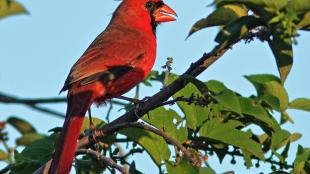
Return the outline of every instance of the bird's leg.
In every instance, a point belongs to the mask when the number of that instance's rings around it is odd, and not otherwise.
[[[91,111],[90,107],[88,110],[89,118],[89,128],[92,130],[96,129],[95,128],[95,126],[92,120]]]
[[[95,136],[96,138],[95,133],[96,129],[95,131],[95,126],[92,120],[91,112],[91,108],[88,109],[89,121],[89,126],[93,140],[96,142],[98,141],[96,139]]]

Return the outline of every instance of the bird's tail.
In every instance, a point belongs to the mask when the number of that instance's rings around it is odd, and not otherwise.
[[[70,171],[75,153],[79,135],[84,118],[87,111],[91,105],[93,101],[91,94],[83,93],[79,93],[75,95],[68,95],[68,103],[66,116],[62,131],[57,143],[56,149],[53,158],[51,166],[48,174],[68,174]]]

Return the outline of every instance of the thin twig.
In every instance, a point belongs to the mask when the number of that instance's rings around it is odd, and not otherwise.
[[[115,125],[108,130],[107,132],[103,132],[102,130],[97,130],[94,132],[94,136],[100,138],[100,137],[104,137],[105,135],[109,135],[125,128],[138,128],[146,130],[154,133],[164,138],[167,142],[172,144],[182,151],[187,158],[193,163],[191,164],[198,164],[198,163],[197,159],[193,156],[189,150],[185,148],[185,147],[172,137],[167,134],[161,130],[157,129],[146,124],[138,123],[120,123],[122,124]]]
[[[129,172],[125,170],[122,166],[118,165],[116,162],[111,159],[104,156],[99,153],[99,152],[88,149],[80,149],[76,151],[76,155],[88,155],[97,160],[102,162],[107,165],[118,170],[120,172],[124,174],[129,174]]]
[[[65,114],[60,112],[55,111],[38,105],[41,104],[50,104],[63,103],[67,102],[67,99],[65,98],[39,98],[35,99],[19,98],[11,95],[5,94],[0,92],[0,103],[11,104],[21,104],[29,107],[37,111],[38,111],[52,115],[56,116],[60,118],[64,118],[65,116]],[[123,102],[113,100],[108,101],[112,104],[117,104],[115,105],[124,106],[128,104]]]
[[[195,149],[198,149],[206,151],[213,151],[213,149],[209,147],[209,144],[204,143],[200,141],[191,141],[191,143],[185,146],[191,147]],[[279,161],[272,160],[271,158],[267,158],[267,159],[261,161],[267,162],[271,164],[277,165],[279,166],[283,166],[285,168],[293,168],[293,165],[289,164],[285,164]],[[231,156],[235,156],[244,157],[244,155],[239,151],[226,151],[226,154]],[[251,158],[257,160],[261,160],[258,157],[254,156],[251,157]]]

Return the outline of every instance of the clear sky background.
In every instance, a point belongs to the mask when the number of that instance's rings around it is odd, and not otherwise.
[[[92,41],[107,25],[115,8],[120,1],[106,0],[52,0],[23,0],[22,2],[29,11],[31,15],[20,15],[0,20],[0,91],[22,97],[33,98],[40,97],[44,98],[57,96],[71,67]],[[212,2],[204,0],[195,1],[168,0],[164,1],[177,12],[179,17],[176,22],[162,24],[158,29],[158,55],[154,69],[159,70],[169,56],[174,57],[173,72],[180,74],[186,70],[190,62],[197,60],[205,52],[209,52],[215,45],[214,38],[217,28],[207,29],[197,33],[185,41],[185,37],[193,23],[208,14],[213,8],[206,6]],[[254,94],[256,90],[241,76],[253,74],[268,73],[278,75],[274,58],[267,44],[256,41],[249,44],[239,43],[222,58],[198,78],[204,81],[214,79],[222,81],[230,88],[244,95]],[[298,40],[298,45],[294,47],[295,58],[294,66],[285,85],[291,100],[300,97],[310,98],[310,84],[309,80],[310,68],[309,48],[310,38],[310,33],[300,32],[301,36]],[[24,118],[31,122],[40,132],[45,133],[51,128],[62,125],[63,120],[37,112],[20,105],[6,105],[0,104],[0,120],[4,120],[9,116],[14,115]],[[292,110],[288,113],[294,118],[295,124],[287,124],[283,127],[289,131],[303,133],[302,139],[297,143],[310,148],[310,135],[309,131],[310,113]],[[236,166],[230,164],[231,157],[226,157],[223,164],[219,164],[217,157],[213,155],[208,162],[219,174],[233,169],[236,173],[257,173],[270,171],[270,165],[265,165],[261,168],[248,170],[243,167],[243,161],[239,160]],[[137,168],[148,173],[158,173],[156,168],[145,155],[138,155],[137,160]],[[160,90],[160,85],[150,88],[142,88],[142,96],[152,94]],[[65,112],[65,104],[46,105],[61,112]],[[95,109],[94,115],[105,118],[106,108]],[[295,142],[290,156],[292,162],[297,147]],[[17,132],[13,132],[9,129],[14,136],[18,136]],[[116,112],[112,115],[118,116],[122,114]],[[129,98],[134,93],[128,93]],[[4,164],[0,164],[1,169]],[[64,92],[61,96],[65,96]]]

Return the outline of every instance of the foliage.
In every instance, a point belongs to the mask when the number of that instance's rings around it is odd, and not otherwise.
[[[23,5],[18,2],[14,0],[0,0],[0,19],[10,16],[20,14],[26,14],[28,13],[26,9],[23,6]]]
[[[102,139],[90,148],[109,158],[118,164],[129,167],[130,173],[140,173],[135,164],[139,162],[127,158],[145,152],[149,155],[159,169],[159,173],[165,173],[172,174],[177,173],[210,174],[216,173],[207,162],[208,157],[218,158],[221,163],[228,156],[232,157],[231,163],[236,164],[235,157],[242,157],[246,168],[252,168],[254,161],[259,161],[254,165],[258,168],[261,161],[271,164],[271,170],[275,173],[307,174],[310,170],[310,149],[299,145],[294,162],[290,165],[287,160],[291,145],[303,136],[297,132],[289,132],[283,128],[283,124],[294,121],[287,111],[291,109],[310,111],[310,99],[302,98],[291,100],[283,84],[291,69],[293,62],[293,53],[292,46],[296,41],[299,30],[310,30],[310,0],[216,0],[213,4],[216,8],[211,14],[195,23],[190,31],[189,36],[202,29],[214,26],[220,26],[219,31],[215,39],[217,43],[215,49],[221,50],[243,39],[247,41],[257,38],[263,41],[267,41],[275,57],[280,74],[280,78],[270,74],[249,75],[245,77],[257,92],[249,96],[243,96],[237,92],[230,89],[222,82],[214,80],[206,81],[187,75],[178,75],[171,73],[160,73],[154,70],[143,83],[146,86],[151,86],[156,81],[171,83],[179,78],[189,82],[184,88],[173,95],[171,100],[163,103],[158,103],[158,107],[144,115],[141,120],[144,125],[154,128],[169,138],[165,138],[149,130],[136,127],[126,127],[110,134]],[[44,135],[40,133],[28,122],[18,117],[13,116],[0,123],[0,138],[5,146],[5,150],[0,150],[0,160],[8,163],[11,169],[11,173],[31,173],[50,159],[61,128],[52,129],[50,135]],[[77,157],[74,164],[77,173],[101,173],[105,171],[116,172],[114,167],[101,162],[96,158],[84,154]],[[0,9],[0,18],[6,16],[25,12],[21,5],[15,1],[3,0],[0,7],[6,3],[5,11]],[[6,143],[10,137],[7,131],[8,124],[21,134],[16,140],[16,147],[24,146],[23,150],[19,153],[16,148],[8,147]],[[80,136],[89,135],[89,121],[86,117]],[[183,146],[197,162],[193,163],[182,150],[177,148],[177,144]],[[98,129],[110,121],[96,118],[94,122]],[[133,109],[133,103],[118,103],[127,111]]]

